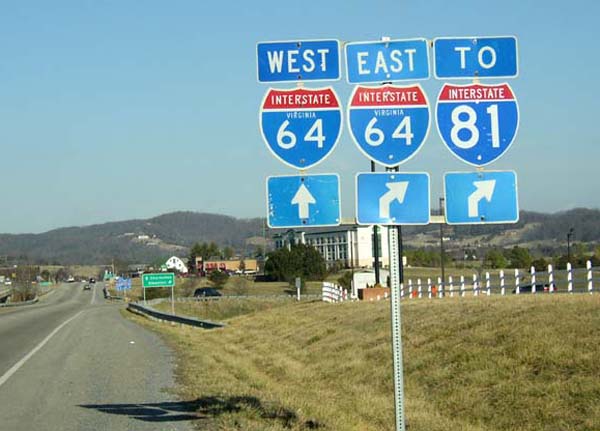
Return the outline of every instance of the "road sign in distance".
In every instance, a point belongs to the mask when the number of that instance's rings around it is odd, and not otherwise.
[[[349,84],[372,83],[379,83],[396,81],[429,79],[430,75],[427,39],[421,38],[419,39],[361,42],[353,42],[345,45],[347,80]]]
[[[340,56],[340,44],[338,40],[311,40],[307,41],[263,42],[257,44],[257,67],[258,81],[265,83],[278,82],[339,80],[341,75]]]
[[[357,212],[356,216],[358,224],[367,225],[377,224],[382,225],[424,225],[430,222],[430,184],[429,173],[405,173],[387,172],[385,173],[359,173],[356,177],[356,204]]]
[[[267,192],[268,226],[272,228],[285,228],[311,226],[334,226],[339,225],[341,221],[339,176],[335,174],[321,174],[317,175],[291,176],[275,176],[267,178]]]
[[[445,213],[448,224],[469,224],[514,223],[518,222],[519,216],[516,173],[512,171],[483,171],[481,172],[456,172],[446,173],[444,177],[445,205]]]
[[[489,78],[512,78],[518,75],[517,39],[513,36],[505,36],[503,37],[471,37],[449,38],[435,38],[433,44],[434,74],[437,79],[445,79],[454,78],[458,79]]]
[[[422,146],[428,134],[430,125],[430,112],[428,100],[420,85],[416,84],[411,86],[401,86],[387,85],[375,87],[356,86],[350,100],[348,107],[348,123],[351,136],[358,147],[365,156],[387,167],[397,166],[414,156]]]
[[[143,288],[173,287],[175,286],[175,275],[172,273],[150,273],[146,274],[142,274],[142,282]]]
[[[454,155],[465,162],[475,166],[484,166],[496,160],[506,152],[513,142],[517,132],[519,121],[519,112],[516,98],[511,87],[506,83],[495,85],[472,84],[463,86],[448,84],[443,86],[438,97],[436,109],[436,121],[439,134],[445,144]]]
[[[274,156],[289,166],[299,169],[306,169],[316,165],[322,161],[332,152],[340,138],[342,123],[342,115],[340,103],[336,93],[331,87],[317,89],[298,88],[294,89],[269,89],[266,94],[261,106],[259,122],[263,139]]]

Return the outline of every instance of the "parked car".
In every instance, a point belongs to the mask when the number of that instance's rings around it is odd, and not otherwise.
[[[549,284],[537,283],[535,285],[536,293],[540,293],[549,292]],[[519,293],[532,293],[533,285],[531,284],[524,284],[526,285],[519,286]],[[516,295],[516,288],[511,292]],[[556,290],[556,285],[554,288],[555,292]]]
[[[90,279],[89,277],[89,282],[90,284],[94,284],[96,282],[95,278],[91,277]]]
[[[222,296],[221,292],[214,288],[199,288],[194,291],[194,297],[218,297]]]

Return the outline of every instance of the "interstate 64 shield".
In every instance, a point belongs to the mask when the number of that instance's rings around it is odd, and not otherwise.
[[[350,132],[353,139],[365,156],[387,167],[397,166],[414,156],[421,147],[428,134],[430,123],[430,112],[427,98],[420,85],[405,86],[386,85],[377,87],[357,86],[352,94],[348,108],[348,120]]]
[[[306,169],[316,165],[325,159],[333,150],[338,142],[341,133],[342,115],[339,100],[332,87],[317,89],[298,88],[292,89],[269,89],[266,94],[261,106],[260,115],[260,129],[264,140],[273,155],[287,165],[299,169]]]
[[[515,138],[519,122],[519,113],[516,98],[508,83],[494,85],[485,85],[481,84],[459,85],[445,84],[439,93],[436,110],[437,125],[440,136],[450,151],[457,157],[467,163],[476,166],[484,166],[498,159],[508,150]]]

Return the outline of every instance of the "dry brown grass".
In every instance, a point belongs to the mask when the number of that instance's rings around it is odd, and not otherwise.
[[[405,380],[405,405],[409,431],[488,430],[537,431],[600,430],[600,295],[529,296],[406,301],[402,307]],[[394,425],[389,309],[389,302],[330,304],[292,303],[229,319],[227,328],[208,331],[145,322],[173,343],[178,353],[178,373],[183,397],[197,402],[199,412],[208,417],[217,430],[294,430],[317,429],[342,431],[392,430]],[[201,430],[207,422],[198,421]]]

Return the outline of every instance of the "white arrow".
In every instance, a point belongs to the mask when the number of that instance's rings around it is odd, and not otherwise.
[[[389,219],[390,215],[390,206],[393,201],[396,200],[401,204],[403,203],[409,182],[405,181],[403,182],[399,182],[385,183],[389,190],[379,199],[379,217],[382,219]]]
[[[484,181],[474,181],[473,183],[477,189],[468,197],[468,217],[479,217],[479,202],[485,198],[489,202],[491,201],[492,197],[495,187],[496,180],[488,180]]]
[[[309,217],[309,204],[315,204],[316,200],[309,191],[304,184],[301,184],[298,190],[292,199],[291,204],[298,205],[299,217],[301,219],[305,219]]]

